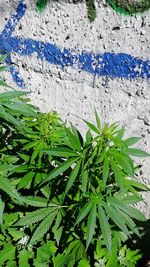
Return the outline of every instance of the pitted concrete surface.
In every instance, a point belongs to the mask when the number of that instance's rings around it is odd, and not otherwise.
[[[86,127],[80,118],[88,120],[94,121],[94,107],[96,108],[103,121],[111,123],[117,121],[126,128],[126,135],[131,135],[143,137],[139,144],[140,147],[150,152],[150,79],[143,78],[128,80],[129,79],[94,76],[80,69],[76,69],[71,67],[60,67],[38,59],[36,53],[30,56],[22,56],[15,52],[11,56],[13,65],[18,67],[26,85],[26,90],[32,91],[31,95],[32,101],[43,111],[55,110],[65,119],[75,124],[84,134]],[[57,45],[61,49],[70,49],[74,52],[86,51],[101,54],[108,52],[111,53],[126,53],[144,60],[150,60],[150,10],[142,15],[131,16],[131,17],[118,14],[108,6],[104,0],[100,1],[96,0],[97,18],[91,25],[88,21],[85,1],[51,1],[42,15],[35,12],[35,1],[24,0],[27,7],[25,14],[21,19],[15,29],[13,36],[40,41]],[[15,11],[19,1],[15,0],[1,0],[0,5],[0,13],[1,17],[0,26],[0,32],[2,31],[11,13]],[[140,174],[142,178],[146,183],[150,184],[150,158],[142,160],[138,160],[143,166]],[[146,203],[141,206],[142,210],[150,217],[150,193],[145,193]],[[9,72],[5,75],[8,81],[15,87],[17,86],[12,80]]]

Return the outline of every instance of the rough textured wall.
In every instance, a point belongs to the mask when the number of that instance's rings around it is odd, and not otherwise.
[[[0,13],[1,17],[0,26],[0,49],[11,54],[7,62],[10,67],[10,72],[6,75],[8,80],[15,86],[25,86],[25,90],[32,91],[31,95],[34,102],[43,110],[47,111],[52,110],[56,110],[65,118],[75,123],[84,132],[85,127],[80,117],[89,120],[94,120],[93,109],[95,106],[102,119],[109,122],[120,121],[122,125],[126,127],[128,134],[143,137],[140,143],[141,147],[150,152],[150,54],[150,10],[141,15],[129,17],[118,14],[108,6],[104,0],[100,0],[96,2],[97,12],[97,19],[91,24],[88,22],[85,1],[51,0],[45,12],[41,14],[36,13],[35,8],[35,1],[27,0],[22,1],[16,0],[0,0]],[[146,182],[150,183],[150,159],[142,160],[144,173],[141,170],[141,176],[147,178]],[[147,204],[143,204],[143,210],[150,214],[150,208],[148,207],[150,203],[149,197],[147,194]]]

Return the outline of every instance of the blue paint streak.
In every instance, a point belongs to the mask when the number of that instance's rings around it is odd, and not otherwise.
[[[19,21],[25,13],[26,7],[23,0],[21,0],[19,4],[15,13],[11,17],[6,24],[4,29],[0,35],[0,50],[5,50],[7,54],[14,52],[22,56],[32,56],[36,52],[38,59],[42,60],[46,60],[48,63],[58,65],[63,68],[69,66],[88,72],[94,75],[103,76],[114,78],[121,78],[130,79],[145,78],[150,79],[150,60],[143,60],[124,53],[114,54],[116,53],[110,53],[98,54],[90,53],[83,51],[80,53],[73,54],[70,49],[66,49],[62,50],[53,44],[43,42],[30,39],[21,38],[12,36],[16,26]],[[12,75],[13,79],[17,85],[22,87],[25,85],[18,71],[12,66],[10,66],[10,71]],[[7,61],[11,62],[10,57]]]

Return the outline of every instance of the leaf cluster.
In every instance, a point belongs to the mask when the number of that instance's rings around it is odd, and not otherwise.
[[[134,235],[140,236],[136,221],[145,221],[145,215],[134,206],[142,199],[140,192],[149,190],[148,186],[139,180],[137,173],[139,167],[135,163],[132,157],[149,157],[148,153],[139,149],[131,147],[139,140],[138,136],[124,139],[124,128],[120,129],[117,123],[110,125],[102,124],[95,110],[96,125],[84,120],[88,128],[85,139],[73,125],[68,125],[62,121],[56,112],[48,113],[43,113],[33,106],[26,97],[27,93],[12,90],[0,94],[0,186],[0,266],[36,266],[72,267],[105,266],[121,266],[134,267],[141,255],[138,250],[130,250],[124,242]]]

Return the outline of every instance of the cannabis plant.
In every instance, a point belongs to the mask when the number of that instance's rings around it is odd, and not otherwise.
[[[141,192],[149,189],[138,177],[137,173],[139,168],[134,162],[131,156],[146,157],[150,155],[139,149],[131,147],[140,139],[137,137],[123,138],[124,128],[119,129],[117,122],[111,125],[104,124],[103,127],[95,110],[96,125],[85,121],[88,128],[85,139],[74,126],[67,126],[55,112],[46,114],[41,112],[27,101],[26,92],[8,91],[0,94],[0,118],[1,122],[0,135],[0,192],[1,196],[0,205],[0,266],[52,266],[56,267],[71,266],[96,266],[134,266],[141,256],[138,250],[132,251],[124,241],[131,239],[133,234],[140,236],[136,221],[145,221],[145,215],[136,208],[135,204],[142,200]]]

